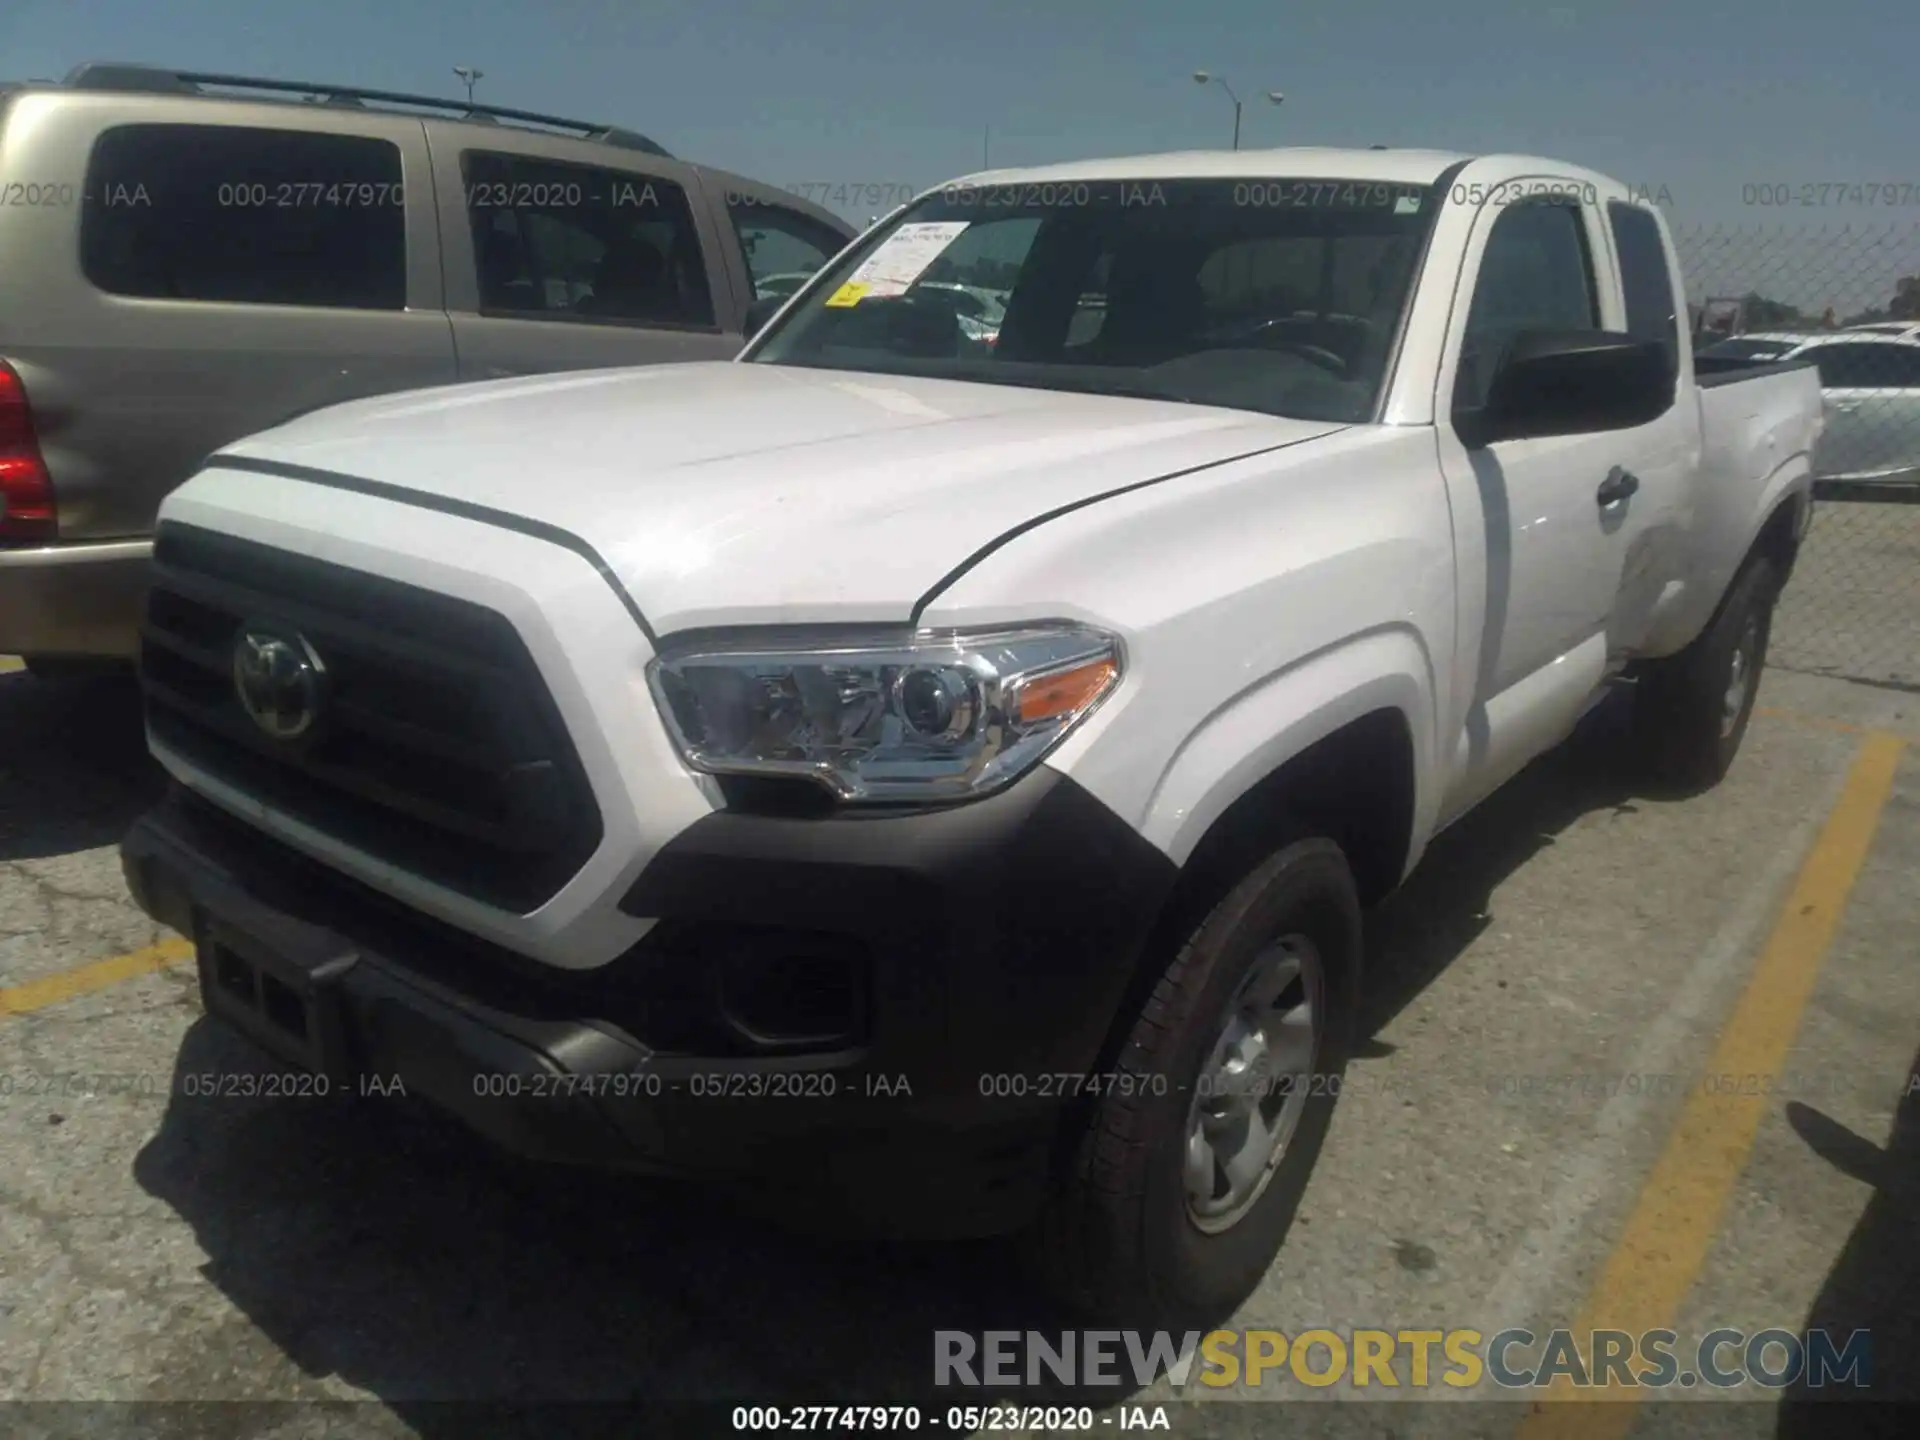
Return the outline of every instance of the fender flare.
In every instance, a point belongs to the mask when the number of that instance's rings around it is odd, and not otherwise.
[[[1438,808],[1434,666],[1422,637],[1410,626],[1394,624],[1351,636],[1256,681],[1208,714],[1177,748],[1148,798],[1139,827],[1143,835],[1182,867],[1211,828],[1235,801],[1307,748],[1371,713],[1389,709],[1401,714],[1413,743],[1413,822],[1403,874],[1417,861]]]

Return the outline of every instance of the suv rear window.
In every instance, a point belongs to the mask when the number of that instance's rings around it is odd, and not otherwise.
[[[92,284],[109,293],[140,298],[398,311],[406,304],[406,256],[401,155],[395,144],[373,138],[243,127],[192,125],[139,125],[109,129],[96,143],[87,177],[80,240],[83,271]]]

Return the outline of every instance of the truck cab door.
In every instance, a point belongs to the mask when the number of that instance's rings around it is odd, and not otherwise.
[[[1482,207],[1469,240],[1439,374],[1437,444],[1454,519],[1461,625],[1455,663],[1454,751],[1441,822],[1457,817],[1570,731],[1614,667],[1613,626],[1649,470],[1657,471],[1659,489],[1672,489],[1656,447],[1666,441],[1638,430],[1509,439],[1470,449],[1451,417],[1483,404],[1492,375],[1513,337],[1525,330],[1601,330],[1617,307],[1607,239],[1594,205],[1580,203],[1578,185],[1561,182],[1561,195]]]
[[[1664,603],[1681,601],[1688,554],[1686,540],[1703,459],[1701,412],[1692,372],[1691,349],[1681,340],[1682,284],[1673,247],[1657,212],[1648,206],[1614,200],[1605,207],[1607,236],[1612,246],[1617,293],[1602,295],[1605,327],[1664,345],[1674,379],[1670,406],[1652,422],[1617,434],[1639,486],[1619,509],[1616,546],[1621,551],[1617,590],[1608,625],[1608,668],[1614,672],[1641,653],[1660,620]]]

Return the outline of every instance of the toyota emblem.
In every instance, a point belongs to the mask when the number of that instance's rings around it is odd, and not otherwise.
[[[297,632],[283,632],[251,625],[241,630],[233,651],[233,682],[241,706],[264,733],[277,740],[290,741],[307,734],[318,720],[324,697],[325,667],[311,645]]]

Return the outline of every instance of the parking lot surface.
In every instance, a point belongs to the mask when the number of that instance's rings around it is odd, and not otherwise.
[[[1611,711],[1436,843],[1410,885],[1370,919],[1368,1032],[1298,1223],[1265,1284],[1231,1325],[1286,1331],[1591,1326],[1872,1330],[1876,1397],[1915,1399],[1920,1097],[1909,1094],[1920,1041],[1920,696],[1770,671],[1746,748],[1723,787],[1688,801],[1642,795],[1626,777]],[[130,688],[111,681],[52,683],[0,672],[0,1400],[90,1404],[11,1406],[8,1430],[227,1436],[481,1433],[453,1402],[574,1400],[914,1404],[941,1414],[962,1395],[932,1387],[933,1331],[1062,1328],[1031,1296],[1008,1246],[886,1247],[814,1237],[670,1184],[545,1171],[505,1159],[404,1099],[263,1099],[205,1079],[270,1070],[247,1046],[204,1020],[185,945],[144,918],[125,896],[114,844],[157,789]],[[1163,1379],[1123,1400],[1167,1411],[1176,1435],[1269,1434],[1275,1425],[1356,1434],[1861,1433],[1794,1390],[1647,1396],[1591,1411],[1522,1406],[1491,1386],[1356,1405],[1351,1389],[1308,1390],[1277,1372],[1261,1390],[1224,1389],[1197,1403]],[[1275,1413],[1272,1399],[1350,1403]],[[113,1401],[179,1405],[117,1412]]]

